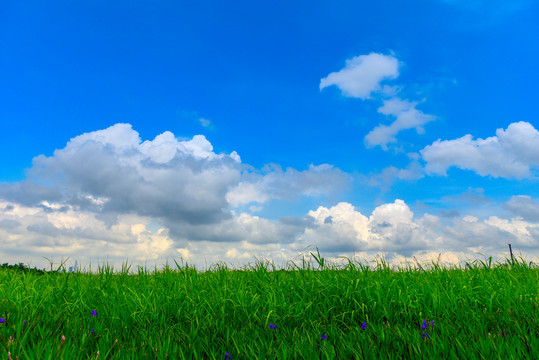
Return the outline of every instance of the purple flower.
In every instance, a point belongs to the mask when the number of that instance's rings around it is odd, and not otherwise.
[[[365,330],[367,323],[368,322],[363,322],[362,327],[361,325],[362,330]]]

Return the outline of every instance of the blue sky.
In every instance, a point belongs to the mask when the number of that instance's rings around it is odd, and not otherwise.
[[[82,1],[8,1],[0,5],[0,79],[0,117],[2,144],[0,151],[0,256],[11,263],[25,262],[40,267],[68,258],[93,267],[106,261],[118,268],[126,259],[129,263],[160,267],[181,258],[201,271],[220,261],[236,268],[266,258],[279,267],[318,248],[327,260],[343,256],[366,263],[381,254],[394,266],[417,258],[422,264],[435,260],[455,265],[464,260],[508,257],[508,243],[528,261],[539,257],[539,124],[536,111],[539,96],[532,84],[539,76],[536,60],[539,54],[539,6],[532,1],[373,1],[184,2]]]

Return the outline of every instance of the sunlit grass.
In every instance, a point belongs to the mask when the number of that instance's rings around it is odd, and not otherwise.
[[[126,264],[117,275],[109,265],[99,268],[99,274],[50,272],[43,275],[0,269],[0,355],[2,359],[298,359],[535,359],[539,351],[539,341],[537,335],[539,270],[533,264],[511,260],[493,267],[491,261],[467,264],[468,270],[442,268],[435,263],[431,269],[413,268],[391,270],[383,260],[375,268],[350,262],[345,269],[328,268],[319,254],[315,258],[322,270],[315,270],[303,260],[303,267],[286,271],[269,271],[262,262],[245,272],[224,267],[202,273],[188,266],[173,271],[168,265],[161,271],[150,272],[139,266],[137,274],[130,275]]]

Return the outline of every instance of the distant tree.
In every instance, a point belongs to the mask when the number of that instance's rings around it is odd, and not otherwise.
[[[55,272],[56,271],[52,271],[50,272],[46,271],[35,268],[28,268],[22,263],[20,263],[16,265],[8,265],[8,263],[5,263],[0,266],[0,271],[5,270],[10,270],[21,273],[28,273],[40,275],[43,275],[47,273]]]

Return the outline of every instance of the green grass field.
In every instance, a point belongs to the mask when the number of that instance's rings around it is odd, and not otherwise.
[[[74,273],[52,271],[42,274],[0,268],[0,359],[334,359],[539,359],[538,329],[539,271],[533,264],[512,260],[493,266],[492,259],[467,264],[468,269],[432,267],[393,270],[382,260],[375,268],[350,262],[345,269],[324,266],[324,259],[318,254],[317,260],[322,270],[314,270],[309,264],[287,270],[269,271],[263,262],[247,270],[229,270],[226,266],[202,273],[188,266],[172,270],[167,265],[163,270],[150,273],[146,268],[138,268],[138,273],[129,275],[127,266],[117,273],[107,265],[100,267],[98,274],[78,272]]]

